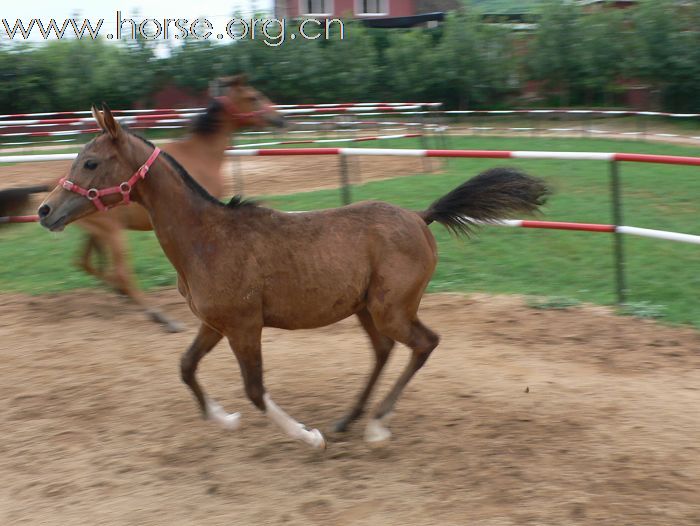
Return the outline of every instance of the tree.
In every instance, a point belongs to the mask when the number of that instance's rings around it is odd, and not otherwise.
[[[700,109],[700,58],[698,24],[700,20],[700,7],[697,2],[680,5],[670,0],[648,0],[641,3],[634,16],[634,45],[636,52],[634,56],[633,69],[637,76],[645,80],[657,90],[665,106],[672,109],[686,109],[691,111]]]
[[[531,53],[526,57],[526,66],[532,79],[544,82],[546,87],[557,92],[559,96],[559,102],[564,105],[570,105],[575,88],[581,83],[583,72],[582,61],[583,43],[580,20],[581,12],[577,5],[569,2],[551,0],[543,5]]]
[[[477,107],[492,103],[512,90],[516,77],[515,50],[511,36],[504,28],[482,22],[477,12],[450,14],[444,25],[442,38],[435,54],[430,60],[435,66],[433,80],[434,92],[443,91],[443,100],[460,108]]]
[[[581,76],[576,83],[579,90],[583,92],[583,102],[588,105],[601,100],[608,105],[612,104],[611,98],[615,91],[615,84],[624,74],[628,68],[630,31],[626,13],[621,10],[613,10],[605,9],[581,18],[578,33],[581,39],[581,53],[579,65]]]

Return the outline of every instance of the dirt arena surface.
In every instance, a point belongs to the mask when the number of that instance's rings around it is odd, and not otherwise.
[[[291,157],[243,157],[227,161],[223,171],[226,182],[226,194],[242,193],[253,196],[290,194],[307,191],[340,187],[339,156],[293,156]],[[429,169],[438,169],[441,165],[438,159],[426,159],[411,157],[374,156],[365,158],[352,158],[348,160],[351,183],[357,184],[375,180],[380,180],[418,173]],[[68,172],[72,161],[53,161],[8,165],[0,165],[0,188],[27,186],[55,181]]]
[[[185,334],[165,334],[126,301],[101,290],[46,296],[0,295],[1,414],[0,443],[0,524],[228,525],[278,524],[387,525],[700,525],[700,332],[611,315],[605,308],[585,307],[568,310],[534,310],[514,297],[427,295],[420,312],[424,321],[442,335],[442,343],[405,392],[392,423],[393,439],[382,447],[370,447],[362,441],[364,419],[345,436],[329,432],[333,422],[349,408],[370,368],[370,349],[354,318],[320,330],[289,332],[266,329],[263,340],[267,386],[275,400],[294,417],[327,433],[329,448],[321,453],[288,439],[244,398],[238,368],[228,347],[221,343],[203,362],[200,375],[204,387],[230,411],[243,411],[243,426],[230,433],[200,419],[188,391],[178,378],[179,356],[194,336],[195,321],[174,289],[151,294],[151,299],[189,326]],[[408,350],[398,346],[378,388],[382,397],[407,360]]]

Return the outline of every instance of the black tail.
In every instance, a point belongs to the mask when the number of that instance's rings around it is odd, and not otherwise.
[[[456,234],[470,234],[478,222],[489,222],[510,217],[517,213],[532,213],[545,203],[549,190],[542,180],[532,177],[514,168],[493,168],[482,173],[464,183],[433,203],[421,215],[427,224],[437,221]]]
[[[46,185],[37,185],[37,186],[0,190],[0,217],[14,215],[18,215],[25,211],[29,203],[31,194],[43,192],[47,192],[50,188]]]

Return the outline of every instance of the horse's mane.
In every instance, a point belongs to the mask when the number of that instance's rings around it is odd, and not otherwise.
[[[209,103],[204,113],[202,113],[194,117],[191,122],[190,127],[191,132],[195,134],[206,135],[211,135],[219,131],[222,124],[222,114],[224,107],[222,103],[215,99],[212,99]]]
[[[231,209],[236,209],[248,207],[257,207],[259,203],[250,199],[246,199],[239,195],[235,195],[226,205],[206,191],[185,169],[176,159],[166,152],[161,149],[161,155],[172,165],[188,187],[201,197],[214,204]],[[128,130],[129,135],[133,136],[153,148],[155,148],[154,144],[145,138]]]

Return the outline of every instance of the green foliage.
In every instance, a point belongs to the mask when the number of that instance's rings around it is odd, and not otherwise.
[[[542,5],[533,47],[523,58],[524,69],[532,80],[542,81],[555,97],[553,101],[564,105],[602,103],[610,104],[617,90],[615,82],[629,78],[644,82],[659,93],[662,106],[666,110],[698,111],[700,106],[700,3],[669,0],[642,0],[637,7],[624,10],[599,8],[585,11],[580,5],[560,0],[550,0]]]
[[[541,0],[463,0],[465,6],[475,8],[484,13],[491,14],[519,14],[530,13],[536,11],[541,3]]]
[[[440,77],[432,80],[444,84],[446,91],[441,99],[458,107],[481,107],[494,103],[513,87],[511,81],[516,75],[513,45],[509,31],[501,27],[482,23],[475,14],[460,15],[456,14],[449,17],[445,24],[443,37],[438,47],[438,55],[435,59]]]
[[[616,81],[625,75],[630,68],[627,64],[626,55],[629,45],[629,34],[624,30],[625,16],[622,11],[616,10],[611,12],[603,11],[580,18],[578,35],[580,39],[579,73],[582,77],[580,82],[576,83],[583,94],[583,103],[590,104],[596,102],[596,96],[613,94]],[[610,35],[617,35],[617,38],[610,38]],[[605,100],[609,105],[612,101]]]
[[[152,40],[112,43],[101,40],[66,40],[42,44],[0,44],[0,109],[1,113],[84,109],[103,100],[116,108],[133,107],[137,102],[148,103],[149,96],[169,82],[196,92],[204,91],[213,77],[245,71],[266,94],[279,103],[385,100],[441,100],[449,109],[512,105],[527,80],[542,85],[547,104],[578,105],[614,105],[623,80],[631,80],[651,86],[665,110],[700,112],[700,2],[678,2],[674,0],[642,0],[637,7],[621,10],[566,1],[464,0],[464,8],[450,15],[438,28],[392,29],[367,29],[360,22],[346,21],[342,41],[337,26],[328,39],[309,40],[299,37],[299,28],[288,22],[283,43],[274,46],[258,32],[256,39],[245,38],[235,41],[187,41],[177,46],[171,40],[170,56],[155,55]],[[521,32],[483,17],[487,13],[526,14],[529,21],[537,21],[535,29]]]
[[[112,45],[103,41],[67,40],[50,42],[40,46],[26,44],[0,48],[0,107],[3,113],[10,112],[83,110],[93,102],[107,101],[114,107],[129,106],[151,93],[156,72],[144,66],[154,58],[150,49],[133,46]]]
[[[582,39],[583,33],[580,20],[581,14],[578,8],[574,4],[551,0],[543,10],[534,42],[532,56],[527,62],[533,78],[544,80],[547,87],[552,90],[557,90],[561,97],[560,104],[569,105],[572,91],[578,79],[582,77],[582,54],[584,49]]]
[[[672,0],[645,0],[633,14],[633,22],[635,30],[633,36],[635,51],[630,57],[634,65],[634,74],[650,83],[660,91],[663,103],[666,109],[697,111],[700,105],[700,2],[685,2],[680,9]]]

